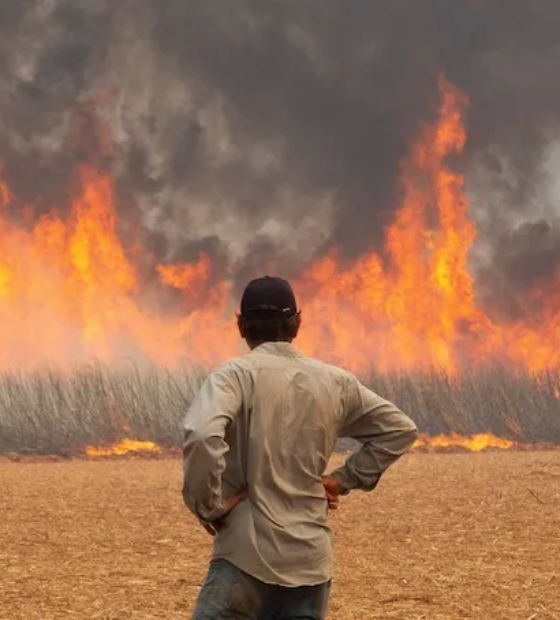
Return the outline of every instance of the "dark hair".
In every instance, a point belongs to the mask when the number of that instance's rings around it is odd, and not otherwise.
[[[297,336],[301,322],[300,312],[286,316],[274,316],[246,317],[241,314],[238,318],[239,326],[243,336],[247,341],[254,342],[272,342],[292,340]]]

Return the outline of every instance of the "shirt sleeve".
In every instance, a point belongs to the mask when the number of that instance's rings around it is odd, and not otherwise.
[[[394,405],[367,388],[354,379],[350,388],[346,415],[339,433],[341,437],[348,437],[358,440],[363,444],[360,450],[348,458],[343,466],[332,473],[340,482],[344,494],[355,489],[370,491],[374,489],[385,470],[408,450],[412,446],[418,435],[418,431],[414,422]]]
[[[209,375],[185,416],[183,427],[183,471],[184,475],[183,496],[185,503],[197,518],[203,522],[211,522],[221,516],[224,511],[222,488],[222,475],[226,466],[224,457],[229,448],[225,440],[226,430],[238,414],[242,405],[242,396],[241,387],[235,376],[224,370],[216,370]]]

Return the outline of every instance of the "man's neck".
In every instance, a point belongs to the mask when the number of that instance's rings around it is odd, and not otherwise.
[[[280,339],[272,341],[271,340],[255,341],[247,341],[248,347],[249,345],[250,350],[252,350],[262,345],[272,343],[286,343],[291,344],[292,340],[293,339],[284,338],[286,339]]]

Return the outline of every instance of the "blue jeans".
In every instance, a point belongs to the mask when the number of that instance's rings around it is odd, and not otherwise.
[[[211,562],[208,575],[199,596],[192,620],[323,620],[325,617],[330,589],[330,582],[320,585],[291,588],[266,584],[245,573],[225,560],[216,559]]]

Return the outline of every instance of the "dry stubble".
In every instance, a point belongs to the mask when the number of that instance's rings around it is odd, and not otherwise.
[[[367,619],[468,619],[547,620],[560,617],[560,453],[507,453],[495,454],[415,455],[406,457],[386,475],[375,494],[352,494],[331,519],[336,536],[336,573],[329,618],[342,620]],[[0,620],[101,619],[105,620],[188,619],[205,573],[211,540],[182,506],[180,494],[181,475],[179,460],[92,461],[0,463]]]

